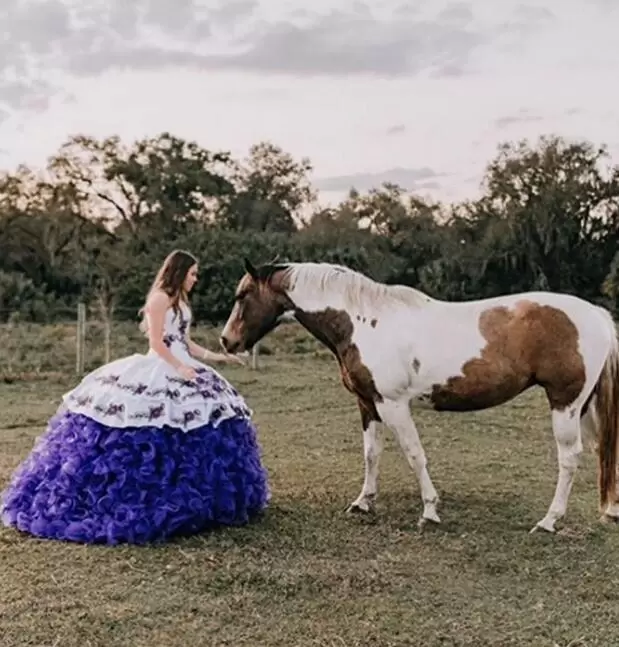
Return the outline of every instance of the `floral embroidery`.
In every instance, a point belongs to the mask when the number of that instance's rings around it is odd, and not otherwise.
[[[176,343],[180,343],[186,351],[188,348],[188,344],[185,337],[177,334],[168,333],[163,336],[163,342],[167,348],[171,348]]]
[[[186,335],[190,322],[189,318],[185,318],[181,309],[177,331],[178,332],[166,332],[163,337],[163,342],[167,348],[172,348],[175,343],[181,344],[184,350],[188,352],[188,344],[186,339]]]
[[[172,419],[176,422],[182,422],[185,426],[189,423],[193,422],[201,418],[200,412],[196,409],[192,411],[188,411],[184,412],[182,419],[174,418]]]
[[[120,375],[114,374],[110,374],[98,379],[100,380],[102,384],[107,385],[111,385],[115,384],[119,381],[120,377]]]
[[[81,407],[85,407],[89,405],[94,401],[94,397],[90,394],[86,394],[88,395],[76,396],[75,398],[77,405]]]
[[[148,419],[150,420],[154,420],[159,418],[163,415],[165,406],[163,403],[155,407],[151,407],[149,411],[149,415]]]
[[[181,312],[180,318],[179,329],[179,333],[182,338],[185,339],[185,338],[189,323],[189,320],[184,318]]]
[[[95,405],[94,409],[103,415],[107,417],[111,416],[121,418],[125,410],[124,404],[117,404],[111,403],[106,407],[99,405]]]
[[[211,398],[218,395],[225,395],[233,397],[240,397],[237,390],[213,372],[206,377],[207,369],[198,369],[199,377],[194,381],[185,379],[179,376],[165,374],[166,381],[183,388],[184,393],[178,388],[173,388],[165,386],[150,389],[144,382],[136,384],[131,382],[121,383],[120,376],[95,376],[94,381],[102,385],[113,385],[117,388],[137,396],[144,396],[148,398],[156,398],[162,396],[177,401],[183,401],[194,399],[198,396],[202,398]]]

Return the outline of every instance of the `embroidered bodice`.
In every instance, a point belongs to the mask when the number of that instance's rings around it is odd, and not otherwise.
[[[185,303],[181,302],[179,311],[177,312],[172,308],[168,308],[165,315],[164,324],[163,340],[165,345],[172,351],[175,356],[184,357],[188,355],[189,351],[186,335],[191,323],[191,310]]]

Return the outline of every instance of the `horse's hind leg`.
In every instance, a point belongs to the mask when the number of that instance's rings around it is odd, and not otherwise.
[[[410,465],[415,472],[419,482],[424,509],[420,520],[420,524],[430,521],[441,523],[436,508],[439,498],[428,472],[426,456],[419,437],[418,432],[409,410],[408,402],[403,400],[398,402],[386,401],[376,405],[383,422],[393,430]]]
[[[377,484],[379,469],[380,456],[383,448],[382,441],[381,430],[378,422],[372,419],[364,407],[360,402],[361,419],[362,417],[365,472],[364,481],[361,492],[357,498],[348,508],[348,512],[358,512],[367,513],[371,511],[377,492]]]
[[[581,428],[581,403],[564,409],[552,411],[552,426],[557,448],[558,476],[554,496],[545,517],[537,523],[532,532],[539,528],[551,532],[555,532],[555,523],[565,515],[569,497],[575,474],[578,468],[583,448]]]
[[[586,410],[581,417],[581,427],[585,444],[591,443],[596,445],[600,442],[599,435],[599,426],[600,422],[597,412],[597,396],[594,395]],[[614,497],[608,504],[602,517],[602,521],[612,521],[619,522],[619,467],[617,473],[615,491]]]

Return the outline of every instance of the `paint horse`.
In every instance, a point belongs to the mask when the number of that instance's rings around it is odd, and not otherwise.
[[[348,510],[369,512],[375,499],[382,443],[376,423],[390,426],[418,479],[423,505],[420,523],[440,521],[437,511],[438,495],[428,471],[427,460],[410,410],[422,406],[439,411],[471,411],[489,408],[507,402],[534,385],[542,386],[549,402],[558,460],[558,477],[553,498],[545,516],[534,526],[554,533],[556,522],[565,515],[570,492],[583,448],[583,432],[595,434],[598,443],[600,504],[604,519],[619,519],[619,500],[616,475],[619,416],[619,346],[614,322],[606,310],[570,295],[547,292],[531,292],[463,302],[443,302],[407,286],[381,284],[348,268],[333,264],[305,263],[268,264],[256,268],[246,259],[244,275],[237,286],[235,303],[221,335],[221,344],[228,353],[247,350],[279,324],[283,316],[292,316],[310,333],[332,351],[338,361],[344,386],[357,397],[364,431],[365,478],[360,494]]]

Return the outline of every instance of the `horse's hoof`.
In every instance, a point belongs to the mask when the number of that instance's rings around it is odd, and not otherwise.
[[[435,510],[427,513],[424,513],[421,518],[425,521],[429,521],[436,524],[440,524],[441,522],[440,518]]]
[[[428,515],[423,515],[419,518],[417,526],[420,533],[423,532],[428,523],[433,524],[439,525],[441,523],[440,519],[435,511],[434,514]]]
[[[346,512],[349,514],[356,514],[365,515],[372,514],[374,511],[372,506],[367,502],[354,502],[347,508]]]
[[[553,535],[556,531],[554,527],[554,523],[544,520],[539,522],[531,529],[529,534],[534,534],[536,531],[541,530],[549,533]]]
[[[440,524],[441,521],[436,508],[438,500],[428,502],[424,503],[424,506],[420,521],[426,522],[429,521],[436,524]]]

